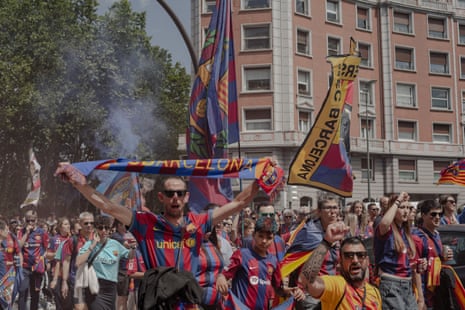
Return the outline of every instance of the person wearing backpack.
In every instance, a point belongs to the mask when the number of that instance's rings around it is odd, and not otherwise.
[[[315,298],[320,298],[322,309],[355,309],[374,310],[381,309],[382,301],[378,289],[366,281],[366,274],[369,264],[367,251],[365,245],[359,237],[350,237],[343,240],[341,244],[340,253],[340,275],[330,275],[318,276],[318,275],[326,254],[337,241],[342,240],[348,231],[348,227],[342,222],[337,222],[329,225],[326,230],[323,240],[305,263],[299,277],[299,282],[305,291]]]

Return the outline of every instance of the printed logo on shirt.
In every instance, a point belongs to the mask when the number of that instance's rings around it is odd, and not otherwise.
[[[257,276],[251,276],[249,279],[249,283],[252,285],[271,285],[271,281],[269,280],[265,280],[261,279]]]
[[[191,238],[184,240],[184,245],[182,241],[156,241],[156,247],[159,249],[175,249],[182,248],[185,246],[190,248],[194,247],[196,243],[195,239]]]
[[[113,253],[113,255],[117,257],[119,254],[120,253],[116,250],[114,250]]]
[[[191,223],[187,225],[186,228],[186,232],[191,233],[191,234],[195,232],[197,228],[196,227],[193,223]]]
[[[41,236],[40,235],[36,235],[35,238],[36,241],[41,241]]]

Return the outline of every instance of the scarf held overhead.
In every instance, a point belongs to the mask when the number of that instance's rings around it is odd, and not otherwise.
[[[252,159],[246,158],[225,158],[221,159],[174,160],[136,161],[131,161],[127,159],[112,159],[96,161],[72,163],[72,166],[79,170],[83,174],[87,176],[95,169],[104,170],[134,172],[148,174],[173,175],[191,177],[214,178],[226,178],[255,179],[262,189],[269,195],[270,195],[282,185],[284,177],[284,171],[280,167],[273,165],[269,158]]]

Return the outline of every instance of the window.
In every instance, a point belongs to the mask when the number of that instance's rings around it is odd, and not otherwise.
[[[395,50],[395,67],[396,69],[407,70],[415,70],[414,61],[414,56],[413,58],[414,53],[413,49],[409,48],[401,47],[396,47]]]
[[[430,52],[430,72],[432,73],[449,74],[448,55],[447,53],[434,52]]]
[[[372,83],[364,81],[360,81],[359,84],[359,106],[363,106],[364,107],[373,105],[373,102],[372,97],[373,99],[372,90]]]
[[[361,7],[357,7],[357,28],[366,30],[370,30],[371,29],[370,16],[370,10],[367,8]]]
[[[297,53],[306,55],[310,55],[310,32],[305,30],[299,29],[297,29]]]
[[[310,12],[309,11],[310,6],[309,3],[310,0],[297,0],[295,1],[296,9],[296,13],[302,14],[308,16],[309,16]]]
[[[411,121],[398,121],[398,140],[416,141],[416,123]]]
[[[460,24],[458,25],[459,27],[459,44],[465,44],[465,24]]]
[[[428,16],[428,36],[434,38],[447,38],[447,30],[446,21],[444,18],[440,18]]]
[[[374,137],[374,123],[373,119],[368,118],[368,119],[362,116],[361,116],[360,122],[361,120],[361,138],[369,138],[373,139]]]
[[[359,53],[360,51],[361,61],[360,66],[369,67],[373,66],[372,65],[371,56],[371,45],[369,44],[362,43],[358,43]]]
[[[465,8],[465,0],[457,0],[457,7],[459,8],[463,8],[461,9]]]
[[[270,49],[271,46],[270,41],[270,27],[269,23],[264,25],[243,25],[243,45],[242,50],[253,50],[266,49]]]
[[[301,95],[307,96],[311,96],[311,90],[310,92],[311,82],[311,75],[309,71],[307,71],[299,69],[298,72],[298,94]]]
[[[417,180],[417,176],[416,161],[414,160],[399,159],[399,180],[402,181],[415,181]]]
[[[266,91],[271,90],[271,67],[245,67],[244,70],[245,91]]]
[[[243,0],[243,8],[246,9],[257,9],[266,8],[270,8],[270,1],[268,0]]]
[[[244,111],[245,123],[246,131],[250,131],[271,130],[272,128],[271,113],[271,109],[248,109]]]
[[[431,92],[432,104],[432,108],[435,109],[440,109],[449,110],[451,109],[450,98],[449,94],[450,90],[446,88],[432,87]]]
[[[451,163],[448,161],[433,161],[433,177],[435,182],[438,181],[438,180],[440,176],[440,172],[444,169],[448,167]]]
[[[341,42],[339,38],[329,37],[328,38],[328,56],[333,56],[341,54]]]
[[[340,23],[340,5],[339,0],[327,0],[326,3],[326,20],[330,22],[339,23]]]
[[[396,32],[406,33],[410,34],[413,33],[412,20],[412,14],[410,13],[394,11],[394,25],[393,30]]]
[[[396,102],[398,106],[409,107],[417,107],[416,102],[416,89],[415,85],[411,84],[398,83],[396,86]]]
[[[451,129],[451,125],[449,124],[442,124],[434,123],[433,126],[433,133],[432,138],[433,142],[444,143],[450,143],[452,142]]]
[[[460,69],[461,67],[460,73],[460,77],[461,79],[465,79],[465,57],[463,56],[461,56],[460,59]]]
[[[299,131],[301,132],[308,133],[311,127],[311,112],[309,111],[299,111],[299,121],[298,125],[299,127]]]
[[[462,90],[462,113],[465,114],[465,90]]]
[[[207,0],[204,0],[203,11],[205,13],[213,13],[216,9],[216,2],[215,0],[211,1]]]
[[[374,167],[374,160],[370,158],[369,165],[368,167],[368,159],[366,158],[361,158],[361,165],[362,181],[367,181],[368,179],[369,174],[370,176],[370,180],[373,180],[373,182],[375,178]]]

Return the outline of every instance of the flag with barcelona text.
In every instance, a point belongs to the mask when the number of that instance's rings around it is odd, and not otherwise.
[[[328,58],[332,68],[331,77],[331,86],[314,124],[294,158],[290,166],[288,180],[288,184],[295,185],[300,185],[318,188],[345,197],[352,197],[353,184],[352,171],[347,151],[347,126],[350,126],[350,111],[346,108],[351,106],[352,96],[352,85],[357,76],[359,64],[361,60],[355,51],[355,41],[351,40],[351,51],[349,55],[334,56]]]
[[[212,15],[199,63],[199,68],[193,86],[189,106],[189,125],[186,137],[188,155],[189,159],[224,158],[228,157],[227,149],[229,144],[239,142],[236,83],[231,5],[231,0],[216,1],[216,9]],[[190,208],[199,211],[210,202],[222,204],[233,198],[230,180],[226,179],[196,179],[189,182],[189,190],[191,194]]]

